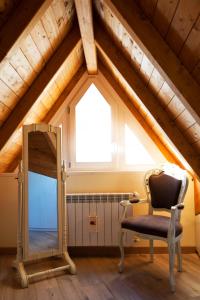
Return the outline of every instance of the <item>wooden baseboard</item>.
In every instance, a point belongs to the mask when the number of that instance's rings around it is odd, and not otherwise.
[[[71,247],[68,247],[69,254],[73,257],[119,257],[120,255],[119,249],[118,247],[100,246],[77,246],[79,247],[73,246],[69,246]],[[147,247],[125,247],[125,253],[128,254],[148,254],[149,252],[149,248]],[[0,247],[0,255],[15,255],[16,253],[16,248],[14,247]],[[154,253],[157,254],[167,254],[168,252],[168,248],[166,247],[154,247]],[[182,252],[183,254],[187,254],[196,253],[197,252],[195,247],[182,247]]]
[[[15,247],[0,247],[0,255],[16,255],[17,253],[17,248]]]
[[[106,247],[96,246],[89,246],[81,247],[83,246],[78,247],[72,246],[74,247],[68,247],[69,254],[73,257],[93,257],[97,256],[102,257],[119,257],[120,255],[119,247],[110,247],[104,246]],[[149,252],[149,248],[147,247],[125,247],[125,254],[148,254]],[[167,254],[168,252],[168,248],[166,247],[154,247],[154,253],[157,254]],[[187,254],[196,253],[196,248],[194,247],[182,247],[182,252],[183,254]]]

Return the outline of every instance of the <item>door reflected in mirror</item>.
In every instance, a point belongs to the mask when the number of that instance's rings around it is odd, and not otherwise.
[[[57,163],[56,134],[52,132],[44,132],[36,131],[34,132],[29,132],[28,137],[28,222],[29,244],[29,253],[30,255],[43,252],[50,252],[59,248],[58,241],[58,203],[57,192],[58,188],[57,175]]]

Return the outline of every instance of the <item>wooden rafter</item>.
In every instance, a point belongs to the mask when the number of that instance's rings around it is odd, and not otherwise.
[[[42,122],[46,123],[50,123],[55,114],[61,109],[62,109],[62,106],[66,99],[70,94],[73,90],[79,81],[85,73],[85,67],[81,66],[76,73],[72,78],[62,93],[49,111],[42,121]],[[9,165],[5,171],[6,172],[13,172],[17,167],[21,158],[21,151],[18,152],[20,153],[17,153],[13,160]]]
[[[139,46],[163,77],[175,93],[181,100],[184,105],[196,120],[196,121],[200,123],[200,107],[199,103],[200,87],[198,85],[167,44],[147,19],[142,16],[135,2],[131,0],[127,0],[125,6],[123,1],[113,0],[103,0],[125,29],[126,29],[130,36]]]
[[[96,48],[94,38],[93,26],[92,13],[92,1],[90,0],[75,0],[75,5],[78,18],[79,25],[81,34],[84,52],[88,72],[90,75],[98,73],[97,72],[97,63]]]
[[[112,63],[117,69],[121,75],[126,81],[146,107],[155,119],[171,140],[176,147],[180,152],[196,173],[200,177],[200,157],[194,149],[189,143],[177,127],[175,123],[170,119],[167,113],[163,108],[158,102],[156,98],[153,94],[145,85],[143,81],[124,56],[119,48],[115,46],[110,37],[99,25],[100,24],[95,24],[95,38],[97,47]]]
[[[1,150],[15,129],[19,127],[28,112],[34,103],[51,80],[62,65],[68,56],[79,43],[81,43],[80,35],[77,23],[72,30],[67,36],[48,62],[45,67],[40,73],[25,94],[20,100],[8,118],[0,129],[0,148]]]
[[[124,103],[132,114],[137,120],[156,145],[160,150],[167,160],[173,163],[175,163],[181,166],[182,166],[181,162],[171,153],[163,143],[155,133],[154,131],[148,124],[144,118],[134,105],[133,100],[132,100],[118,83],[106,66],[99,62],[98,66],[99,70],[103,75],[105,80],[111,85],[113,89]]]
[[[50,4],[52,0],[36,0],[32,1],[22,0],[19,4],[9,19],[5,24],[0,31],[0,62],[6,56],[13,46],[17,46],[27,33],[29,33],[35,24],[39,17],[43,14]]]

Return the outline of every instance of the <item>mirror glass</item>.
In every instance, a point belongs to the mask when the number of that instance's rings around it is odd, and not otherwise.
[[[28,133],[28,220],[29,242],[28,249],[29,247],[29,256],[38,253],[52,251],[58,249],[58,210],[57,191],[58,187],[57,172],[57,151],[56,134],[52,132],[45,132],[36,131]]]

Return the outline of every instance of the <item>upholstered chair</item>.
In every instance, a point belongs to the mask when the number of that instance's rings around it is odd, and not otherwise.
[[[183,202],[188,184],[188,180],[185,172],[176,166],[166,169],[156,169],[148,171],[145,176],[145,184],[147,197],[144,199],[140,199],[139,195],[135,192],[132,199],[123,201],[120,203],[123,207],[123,213],[120,224],[119,243],[121,255],[121,259],[119,265],[119,272],[122,272],[124,268],[124,255],[123,240],[124,232],[128,230],[134,233],[134,235],[140,238],[149,240],[150,244],[150,257],[153,262],[153,240],[162,240],[168,243],[169,259],[169,278],[171,291],[175,292],[175,286],[174,265],[175,255],[177,252],[178,264],[178,271],[182,271],[182,265],[180,241],[183,229],[180,220],[180,216],[181,212],[184,207]],[[136,204],[137,203],[148,203],[149,208],[147,215],[133,216],[126,218],[126,211],[128,206]],[[160,213],[166,210],[169,214],[168,216],[164,216]],[[156,210],[158,213],[155,214]]]

